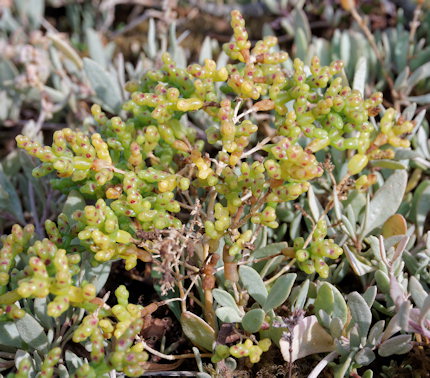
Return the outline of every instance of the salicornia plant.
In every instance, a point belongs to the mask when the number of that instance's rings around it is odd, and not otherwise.
[[[2,238],[0,254],[0,319],[25,329],[36,323],[40,332],[34,338],[21,331],[15,350],[28,346],[29,352],[18,365],[16,377],[45,368],[45,376],[52,376],[60,358],[72,360],[71,354],[62,356],[57,348],[71,342],[85,345],[90,352],[86,360],[69,364],[75,376],[102,376],[112,370],[122,371],[129,376],[140,376],[150,365],[148,352],[164,358],[173,357],[155,350],[144,341],[140,333],[159,306],[168,304],[180,320],[185,335],[198,347],[211,353],[213,363],[232,366],[231,358],[249,357],[250,363],[256,363],[272,344],[292,343],[300,331],[293,331],[295,325],[316,323],[303,315],[310,304],[314,306],[320,333],[329,328],[342,358],[357,361],[360,344],[369,352],[361,360],[372,357],[376,344],[368,333],[374,297],[352,293],[346,303],[342,295],[328,284],[313,284],[314,300],[307,301],[309,281],[293,289],[298,274],[286,272],[296,264],[301,275],[317,274],[327,280],[342,258],[344,240],[334,240],[332,228],[337,226],[326,215],[352,190],[365,191],[376,182],[376,175],[359,175],[373,160],[394,159],[395,150],[409,147],[407,136],[414,128],[414,123],[399,117],[394,109],[387,109],[381,114],[382,94],[377,92],[365,99],[360,91],[349,86],[343,74],[341,60],[324,67],[315,56],[308,68],[299,58],[291,62],[287,53],[276,50],[277,38],[269,36],[251,46],[242,16],[238,11],[232,11],[233,39],[222,47],[232,62],[221,68],[212,59],[180,69],[168,53],[162,54],[162,67],[147,72],[141,79],[125,84],[131,98],[123,104],[124,117],[107,115],[98,105],[93,105],[94,129],[89,133],[68,128],[54,132],[52,146],[45,146],[22,135],[16,138],[18,146],[42,162],[33,172],[36,177],[51,175],[54,187],[69,197],[56,222],[49,220],[45,223],[47,238],[36,241],[32,226],[14,226],[11,234]],[[316,219],[310,220],[309,232],[295,237],[289,247],[284,241],[253,252],[263,236],[280,226],[279,212],[310,189],[310,181],[327,176],[334,193]],[[109,306],[106,298],[96,297],[100,287],[91,270],[115,260],[124,260],[126,270],[133,270],[139,261],[152,264],[154,281],[163,300],[146,306],[128,303],[129,291],[121,284],[115,291],[117,304]],[[334,168],[323,154],[335,150],[344,152],[348,162],[337,184],[332,172]],[[274,311],[287,301],[291,293],[292,309],[302,315],[293,322],[283,322]],[[189,114],[204,119],[206,138],[202,140],[190,123]],[[366,325],[360,318],[356,307],[366,303]],[[355,240],[356,252],[360,252],[364,235]],[[221,331],[235,322],[233,336]],[[33,356],[51,350],[43,362]],[[59,331],[49,334],[49,324],[56,324]],[[342,361],[343,371],[355,367]],[[187,353],[170,359],[191,357]]]

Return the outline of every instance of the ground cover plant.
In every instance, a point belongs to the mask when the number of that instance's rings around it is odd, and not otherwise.
[[[7,174],[1,172],[2,187],[10,201],[4,208],[17,223],[1,238],[0,261],[0,372],[5,376],[134,376],[156,371],[159,376],[182,365],[200,377],[245,375],[272,376],[365,376],[415,373],[422,377],[428,369],[430,241],[427,234],[429,148],[425,108],[417,110],[411,91],[425,87],[429,74],[416,56],[397,68],[404,74],[399,80],[376,84],[388,94],[388,100],[367,81],[371,59],[359,59],[350,71],[339,59],[322,64],[319,56],[295,58],[280,49],[274,34],[251,43],[242,13],[234,9],[230,14],[233,37],[222,46],[223,58],[217,61],[202,55],[200,62],[187,65],[178,45],[156,58],[153,20],[148,34],[155,68],[130,70],[124,94],[107,75],[109,63],[81,57],[57,39],[61,51],[83,68],[87,83],[79,70],[72,73],[93,88],[101,104],[93,104],[84,128],[63,128],[53,132],[51,146],[27,135],[17,135],[16,144],[24,153],[12,157],[28,167],[38,162],[32,173],[39,200],[48,192],[57,199],[56,217],[25,225],[24,211],[15,205],[19,198]],[[352,2],[341,3],[358,21],[361,17]],[[425,93],[418,100],[425,104]]]

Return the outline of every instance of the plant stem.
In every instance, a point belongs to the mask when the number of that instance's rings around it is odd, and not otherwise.
[[[195,358],[195,356],[193,353],[177,355],[167,355],[156,350],[149,346],[144,340],[140,339],[140,341],[143,345],[146,350],[152,354],[161,358],[172,361],[175,360],[190,358]],[[210,357],[213,355],[210,353],[204,353],[206,354],[201,354],[201,357]]]
[[[289,263],[280,270],[277,274],[273,276],[269,279],[264,282],[265,284],[266,285],[267,285],[274,281],[285,273],[289,271],[290,269],[294,264],[296,260],[297,259],[292,259]]]
[[[421,14],[423,2],[421,1],[417,1],[417,5],[414,11],[413,19],[410,24],[409,43],[408,60],[412,59],[413,53],[413,49],[415,36],[418,26],[419,28],[420,23],[419,19]]]
[[[214,278],[207,276],[205,273],[202,279],[202,283],[204,294],[204,312],[205,318],[210,326],[215,330],[217,329],[217,323],[215,314],[214,309],[212,290],[214,287],[214,283],[210,280]],[[203,247],[203,266],[207,263],[211,257],[209,254],[209,244],[205,243]]]
[[[175,264],[174,269],[175,269],[177,285],[179,290],[179,293],[181,301],[181,311],[183,312],[187,311],[186,306],[185,295],[184,288],[182,282],[182,281],[180,278],[181,275],[180,274],[179,268],[177,264]]]
[[[213,221],[214,219],[214,211],[215,201],[217,196],[217,192],[214,187],[211,187],[209,194],[209,199],[207,209],[207,218],[209,221]]]
[[[235,256],[231,256],[229,253],[229,248],[226,244],[223,249],[224,274],[226,280],[231,281],[229,282],[235,283],[239,281],[238,271],[237,270],[238,264],[235,260]]]
[[[240,158],[242,159],[248,156],[253,154],[253,153],[258,151],[261,150],[262,147],[271,141],[272,137],[267,137],[264,139],[251,149],[243,153]]]
[[[335,350],[326,356],[317,364],[309,375],[308,378],[317,378],[324,368],[338,356],[338,354]]]

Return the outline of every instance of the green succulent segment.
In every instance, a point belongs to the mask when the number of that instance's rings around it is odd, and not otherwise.
[[[333,239],[325,239],[327,234],[327,225],[325,220],[321,219],[317,223],[312,235],[312,240],[310,246],[305,248],[305,240],[301,237],[295,238],[293,249],[300,268],[301,269],[308,274],[318,273],[323,278],[327,278],[329,274],[329,267],[325,260],[326,258],[336,260],[343,252],[342,248],[335,243]]]
[[[271,345],[271,340],[267,338],[259,340],[256,344],[250,339],[245,340],[243,343],[238,343],[230,347],[226,345],[221,344],[217,344],[215,348],[214,353],[211,360],[214,363],[220,362],[230,356],[237,358],[241,358],[248,357],[250,362],[254,364],[259,362],[262,354],[268,351]]]
[[[80,271],[79,264],[81,260],[80,255],[75,253],[67,253],[65,249],[60,248],[49,239],[37,240],[31,244],[34,233],[34,226],[26,226],[24,229],[15,224],[10,235],[3,237],[3,246],[0,252],[0,263],[2,279],[0,286],[0,305],[3,312],[0,316],[15,319],[21,318],[26,314],[24,310],[17,307],[14,302],[23,298],[45,298],[52,294],[54,299],[47,305],[47,316],[58,317],[72,305],[87,307],[96,295],[96,290],[93,284],[84,281],[76,286],[76,276]],[[57,233],[57,228],[54,237],[52,229],[56,224],[47,221],[48,232],[57,243],[63,239]],[[24,271],[18,271],[15,266],[17,256],[22,261],[26,262],[27,266]],[[17,288],[8,292],[8,285],[12,285]]]

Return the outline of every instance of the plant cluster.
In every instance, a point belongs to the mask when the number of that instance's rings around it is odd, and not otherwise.
[[[212,367],[206,366],[206,371],[234,370],[237,364],[258,364],[263,353],[277,345],[288,363],[312,354],[330,352],[310,374],[315,377],[327,364],[336,360],[334,370],[339,378],[370,364],[377,356],[408,353],[413,347],[412,334],[429,337],[429,298],[427,294],[429,247],[415,246],[403,215],[396,214],[408,185],[414,187],[395,156],[412,153],[410,138],[419,125],[407,114],[399,115],[394,108],[384,109],[380,91],[365,97],[356,84],[351,87],[343,74],[343,64],[339,59],[324,67],[315,56],[307,67],[300,59],[289,60],[288,54],[277,49],[277,39],[269,35],[252,46],[240,11],[231,12],[232,39],[222,49],[232,62],[223,66],[210,59],[181,68],[168,52],[161,55],[161,66],[124,86],[130,97],[122,106],[124,115],[110,116],[95,104],[91,109],[97,131],[89,132],[67,128],[55,132],[51,147],[21,134],[16,139],[18,146],[42,163],[32,171],[35,177],[50,176],[53,187],[68,197],[56,221],[45,220],[46,238],[36,236],[33,226],[14,226],[10,235],[3,236],[0,257],[0,324],[13,336],[8,346],[13,352],[16,377],[42,372],[44,376],[63,375],[99,377],[113,370],[138,377],[151,367],[150,355],[168,359],[195,357],[201,366],[201,358],[211,357]],[[140,262],[154,264],[153,277],[163,301],[146,305],[129,303],[129,292],[123,284],[115,288],[116,305],[108,305],[108,296],[98,297],[105,282],[94,273],[121,259],[127,271],[134,270]],[[149,325],[157,308],[168,304],[191,342],[205,352],[172,356],[154,349],[143,339],[142,332]],[[335,285],[349,273],[361,275],[369,288],[362,295],[355,291],[345,297]],[[418,222],[420,198],[406,201],[402,213]],[[200,139],[190,120],[193,116],[207,119],[206,140]],[[71,343],[80,344],[88,350],[86,361],[70,351],[62,352]],[[372,169],[377,166],[399,170],[388,177]],[[382,226],[382,235],[379,239],[369,235]],[[298,230],[303,217],[308,231]],[[412,300],[408,299],[407,287],[413,287]],[[318,192],[328,195],[326,201],[317,198]],[[370,200],[370,194],[373,185],[379,188]],[[324,153],[331,153],[333,163],[327,160]],[[404,275],[405,263],[412,277]],[[44,332],[55,324],[56,332]],[[5,371],[13,366],[6,360]],[[280,316],[280,308],[290,316]]]

